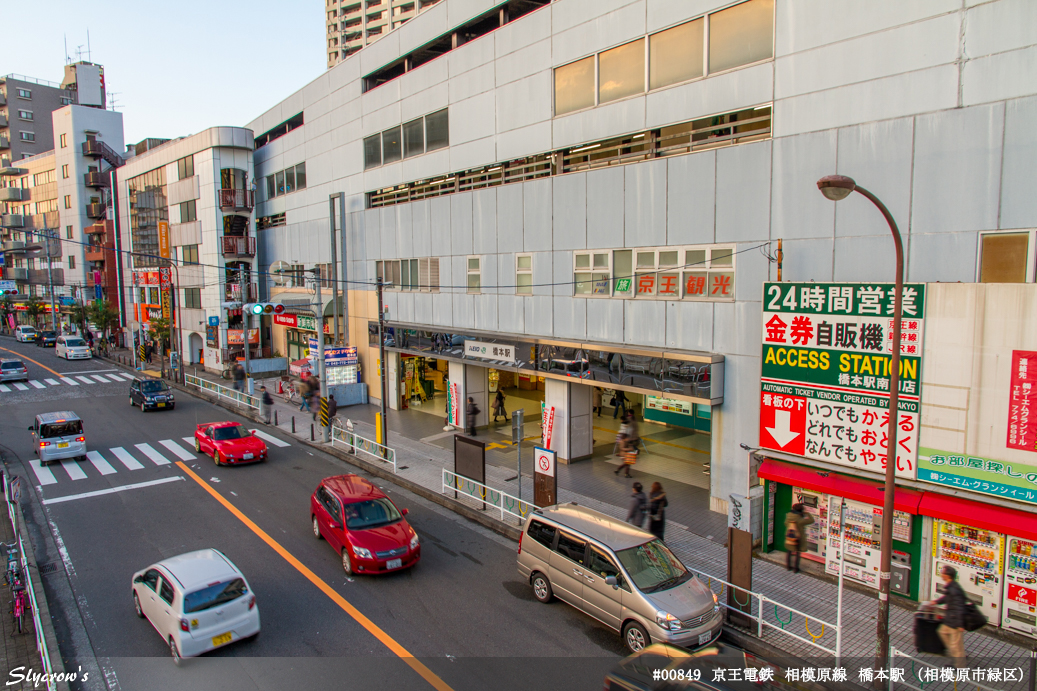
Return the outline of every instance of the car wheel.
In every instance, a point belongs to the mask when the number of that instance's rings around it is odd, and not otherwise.
[[[194,445],[196,454],[197,453],[201,453],[201,449],[199,439],[198,441],[197,436],[194,440]]]
[[[318,539],[322,539],[322,535],[321,535],[317,518],[314,515],[312,518],[312,528],[314,536]]]
[[[138,595],[134,591],[133,598],[134,606],[137,616],[141,618],[145,618],[145,614],[144,614],[139,601]]]
[[[214,449],[213,453],[213,457],[214,463],[218,466],[222,465],[220,460],[219,459],[219,451],[215,449]]]
[[[141,411],[142,413],[146,412],[145,404],[143,401],[140,405]]]
[[[353,573],[353,568],[351,563],[351,559],[348,552],[348,548],[342,548],[342,564],[344,572],[347,576],[351,576]]]
[[[180,666],[182,662],[182,659],[180,655],[174,639],[170,637],[168,642],[169,642],[170,651],[174,662],[177,666]]]
[[[533,575],[532,583],[534,594],[538,601],[543,603],[547,603],[551,601],[553,597],[553,593],[551,585],[548,578],[543,574],[538,572]]]
[[[135,405],[131,396],[129,399],[129,404],[132,408]]]
[[[643,628],[635,622],[630,622],[623,628],[623,633],[624,641],[628,649],[633,653],[638,653],[650,644],[650,638]]]

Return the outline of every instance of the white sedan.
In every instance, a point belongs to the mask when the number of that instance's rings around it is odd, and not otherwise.
[[[57,338],[55,346],[55,355],[69,360],[74,359],[91,359],[92,355],[91,351],[85,340],[77,336],[61,336]]]
[[[255,596],[243,574],[225,555],[213,548],[188,553],[163,560],[135,574],[132,581],[132,595],[137,615],[150,621],[169,648],[175,663],[179,665],[183,658],[197,656],[241,639],[257,636],[260,631],[260,618]]]

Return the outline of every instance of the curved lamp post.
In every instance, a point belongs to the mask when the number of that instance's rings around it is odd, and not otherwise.
[[[820,179],[817,185],[822,194],[829,200],[840,201],[856,191],[868,199],[880,210],[887,222],[893,237],[896,255],[895,289],[891,361],[890,365],[889,412],[887,430],[887,446],[880,561],[879,600],[877,631],[876,668],[883,669],[888,667],[889,643],[889,601],[895,480],[898,416],[903,277],[904,269],[902,240],[896,223],[886,206],[872,193],[856,184],[851,177],[831,174]],[[845,538],[840,535],[840,548]]]

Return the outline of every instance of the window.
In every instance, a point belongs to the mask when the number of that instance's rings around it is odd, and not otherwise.
[[[326,288],[331,288],[334,284],[332,278],[332,263],[317,264],[321,282],[321,287]]]
[[[171,606],[174,598],[174,591],[165,578],[163,578],[161,582],[159,595],[162,600]]]
[[[531,295],[533,291],[532,254],[521,254],[516,256],[516,294],[523,295]]]
[[[159,295],[159,288],[149,288],[148,291],[150,299],[150,303],[155,305],[160,304]]]
[[[611,558],[599,549],[591,546],[589,560],[587,566],[588,570],[604,579],[611,576],[616,577],[618,586],[629,592],[630,590],[622,574]]]
[[[69,177],[69,168],[68,164],[63,164],[62,167],[62,178],[64,179],[68,179]]]
[[[297,190],[306,188],[306,175],[305,162],[295,165],[295,181]]]
[[[563,531],[558,535],[558,544],[556,550],[558,553],[579,564],[584,564],[585,560],[586,542]]]
[[[555,69],[554,74],[554,83],[555,115],[560,115],[590,107],[595,105],[595,58],[592,56]]]
[[[603,103],[645,92],[645,44],[643,39],[603,52],[599,56],[599,75],[598,79],[599,103]]]
[[[449,145],[448,109],[443,109],[425,117],[426,139],[426,151],[432,151]]]
[[[201,288],[185,288],[184,290],[183,307],[187,309],[201,309],[202,305],[201,300]]]
[[[752,0],[709,15],[709,69],[711,73],[737,67],[773,57],[773,34],[774,0]]]
[[[182,223],[191,222],[197,220],[196,209],[196,200],[191,200],[180,203],[180,222]]]
[[[284,189],[286,194],[295,191],[295,172],[294,167],[284,170]]]
[[[157,586],[159,578],[159,571],[152,569],[146,572],[142,577],[142,583],[153,591],[157,590]]]
[[[211,584],[184,596],[183,609],[186,614],[209,610],[234,601],[248,594],[248,589],[243,579],[237,578]]]
[[[20,137],[22,141],[33,142],[35,141],[35,136],[33,132],[21,131],[20,133]]]
[[[33,186],[41,186],[55,181],[55,171],[52,169],[44,172],[34,174],[32,180]],[[26,177],[22,179],[22,187],[24,188],[28,186],[28,178]]]
[[[574,294],[579,295],[591,295],[608,296],[610,292],[611,265],[609,252],[596,252],[592,253],[574,253]]]
[[[18,117],[23,120],[29,121],[33,121],[33,112],[25,110],[18,110]]]
[[[61,133],[59,139],[61,149],[62,148],[66,148],[67,146],[67,134],[63,133]]]
[[[67,97],[61,97],[60,101],[62,105],[68,105],[72,104],[72,99]]]
[[[305,283],[306,275],[304,271],[304,265],[291,265],[287,272],[291,277],[290,283],[292,287],[305,287]]]
[[[610,250],[574,253],[574,294],[578,296],[636,298],[711,300],[734,300],[734,249],[728,246],[680,247]]]
[[[257,150],[274,140],[283,136],[304,124],[304,113],[301,112],[255,138],[255,147]]]
[[[197,264],[199,263],[199,252],[198,245],[186,245],[182,247],[182,263],[186,265]]]
[[[418,118],[403,125],[404,149],[404,156],[408,157],[421,154],[425,152],[424,139],[424,123],[423,118]]]
[[[376,262],[376,276],[382,279],[388,289],[409,291],[440,292],[440,282],[439,258],[410,259],[381,261]]]
[[[67,209],[71,209],[72,205],[71,204],[71,195],[65,195],[64,198],[64,208]]]
[[[67,257],[67,265],[70,270],[76,269],[75,268],[75,258],[72,254]]]
[[[984,233],[980,234],[979,283],[1021,283],[1034,281],[1034,250],[1035,231],[1030,230],[1019,232],[1002,232]]]
[[[274,174],[276,193],[277,197],[278,196],[285,194],[285,180],[284,171],[280,171]]]
[[[376,167],[382,165],[381,150],[381,135],[377,134],[364,138],[364,163],[365,169]]]
[[[19,98],[27,99],[31,99],[32,95],[30,90],[24,89],[18,89],[17,94]]]
[[[480,267],[481,257],[467,257],[467,293],[481,293],[481,271]]]
[[[700,18],[650,36],[649,55],[649,88],[654,89],[703,76],[703,42],[704,20]]]
[[[267,200],[272,199],[277,196],[277,191],[274,174],[266,177],[267,185]]]
[[[179,159],[177,162],[178,176],[177,180],[183,180],[188,178],[194,176],[194,168],[193,155]]]
[[[67,226],[66,227],[66,239],[70,240],[74,239],[73,229],[73,225],[69,225]]]
[[[286,225],[286,214],[284,213],[261,217],[257,219],[257,230],[264,230],[268,228]]]
[[[305,164],[304,162],[267,176],[267,194],[269,199],[301,189],[306,188],[306,177]]]
[[[421,118],[417,118],[401,126],[364,138],[364,168],[368,169],[445,147],[449,145],[448,110],[444,109]]]
[[[527,533],[530,538],[548,548],[552,548],[557,529],[555,526],[543,523],[536,520],[531,521]]]
[[[401,127],[396,127],[382,132],[382,153],[383,163],[386,164],[397,161],[401,159]]]

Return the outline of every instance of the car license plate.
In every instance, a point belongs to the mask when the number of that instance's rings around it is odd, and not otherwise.
[[[393,559],[388,561],[387,561],[386,565],[387,569],[401,568],[402,564],[402,559]]]
[[[712,632],[707,632],[699,635],[698,640],[698,645],[705,645],[709,643],[712,637]]]
[[[166,403],[162,402],[158,402],[160,403],[157,403],[157,407],[161,408],[166,406]]]
[[[253,453],[246,453],[244,454],[243,455],[243,459],[247,460],[251,460],[254,456]]]
[[[67,442],[59,442],[58,444],[58,448],[67,448],[69,447],[69,443]]]
[[[232,640],[232,632],[228,632],[212,638],[212,642],[214,646],[219,646],[227,643]]]

